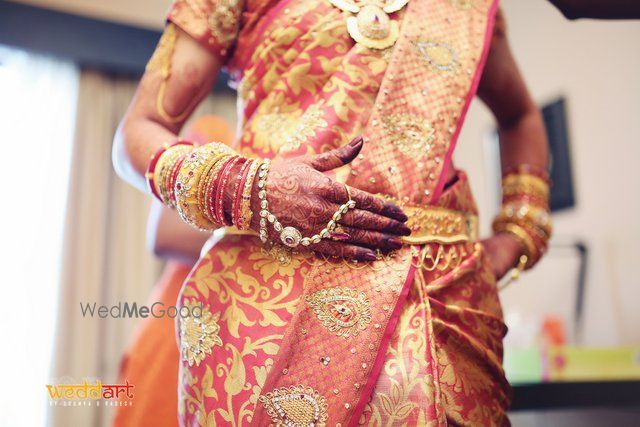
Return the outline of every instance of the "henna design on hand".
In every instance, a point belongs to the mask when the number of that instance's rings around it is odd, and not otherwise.
[[[335,181],[323,173],[350,163],[359,153],[363,144],[362,138],[356,138],[350,143],[344,146],[316,156],[303,156],[291,159],[272,161],[267,181],[267,195],[269,203],[269,209],[283,225],[296,227],[304,236],[311,236],[323,228],[332,217],[340,205],[349,198],[344,185]],[[353,188],[349,191],[356,202],[356,209],[345,214],[340,222],[349,236],[344,241],[324,240],[310,247],[310,249],[328,256],[335,256],[366,261],[376,260],[376,249],[386,252],[398,249],[401,245],[400,236],[410,234],[410,230],[404,223],[408,219],[400,208],[364,191]],[[253,185],[252,210],[257,213],[260,209],[257,184]],[[255,214],[250,228],[259,231],[259,217]],[[279,234],[270,228],[270,238],[275,241],[279,241]]]

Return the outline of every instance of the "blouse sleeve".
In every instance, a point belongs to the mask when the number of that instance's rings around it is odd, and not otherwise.
[[[199,42],[213,53],[221,57],[226,58],[238,35],[242,10],[242,0],[174,0],[168,15],[168,21],[173,23]]]

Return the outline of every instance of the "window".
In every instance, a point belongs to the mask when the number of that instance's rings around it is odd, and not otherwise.
[[[48,402],[45,385],[50,378],[50,365],[52,356],[59,284],[65,210],[75,118],[78,78],[78,70],[71,64],[0,46],[0,119],[2,195],[2,208],[0,212],[0,260],[1,264],[0,275],[2,302],[0,309],[0,335],[2,339],[2,350],[0,354],[0,376],[3,386],[0,390],[0,425],[44,425]]]

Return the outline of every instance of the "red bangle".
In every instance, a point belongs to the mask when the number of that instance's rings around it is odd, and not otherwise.
[[[221,173],[216,187],[217,191],[215,202],[216,217],[219,221],[220,224],[231,225],[231,224],[226,218],[224,214],[224,193],[226,188],[228,184],[229,177],[232,170],[236,163],[241,159],[238,155],[230,159],[224,167]]]
[[[194,145],[193,143],[188,141],[179,140],[174,143],[169,145],[165,144],[153,154],[147,168],[145,175],[146,180],[149,191],[159,200],[163,202],[162,198],[158,189],[155,182],[155,169],[161,157],[166,151],[172,147],[179,145]]]
[[[231,219],[232,224],[241,229],[240,218],[240,205],[242,198],[242,191],[247,178],[252,161],[248,159],[244,159],[244,163],[237,176],[236,187],[234,193],[234,202],[233,207],[231,213]]]
[[[169,147],[169,145],[164,145],[159,149],[152,155],[146,171],[145,176],[147,184],[149,190],[158,200],[162,202],[162,199],[156,187],[154,178],[154,174],[155,168],[160,158]]]

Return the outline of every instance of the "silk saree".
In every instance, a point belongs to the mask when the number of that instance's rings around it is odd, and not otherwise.
[[[325,152],[363,134],[366,142],[356,161],[332,173],[336,180],[395,201],[407,212],[412,233],[401,249],[370,263],[325,258],[272,245],[264,248],[256,237],[229,231],[201,258],[184,284],[178,301],[183,306],[203,308],[201,316],[182,318],[176,325],[181,355],[178,416],[182,425],[392,426],[397,425],[505,425],[510,392],[502,368],[502,338],[506,334],[495,283],[477,234],[477,211],[464,173],[451,171],[451,157],[469,104],[475,93],[490,43],[497,2],[492,0],[411,0],[406,8],[390,15],[401,30],[395,46],[374,50],[352,40],[345,24],[348,14],[325,0],[298,1],[294,0],[176,0],[169,14],[169,20],[222,58],[238,86],[241,129],[235,149],[249,157],[283,158]]]

